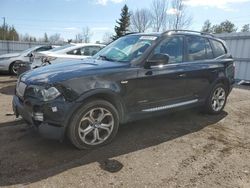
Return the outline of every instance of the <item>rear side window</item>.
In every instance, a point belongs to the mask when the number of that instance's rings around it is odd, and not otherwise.
[[[226,54],[226,51],[224,46],[221,42],[214,40],[210,40],[212,44],[213,45],[215,58]]]
[[[206,43],[205,39],[201,37],[191,36],[187,36],[187,57],[188,61],[191,61],[202,60],[206,59]]]

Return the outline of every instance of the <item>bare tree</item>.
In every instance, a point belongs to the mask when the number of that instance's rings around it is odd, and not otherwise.
[[[84,29],[83,27],[82,38],[83,42],[85,43],[89,43],[91,38],[93,34],[90,29],[89,27],[85,27]]]
[[[159,30],[164,30],[166,26],[167,15],[166,12],[168,8],[168,1],[166,0],[153,0],[151,7],[152,22],[153,26],[153,30],[157,32],[161,31]]]
[[[108,44],[112,42],[113,40],[113,33],[111,32],[105,32],[103,36],[103,43]]]
[[[137,9],[136,11],[132,12],[131,18],[130,22],[131,20],[131,30],[137,32],[144,32],[151,27],[152,19],[151,19],[152,17],[150,11],[147,9]]]
[[[54,34],[49,37],[49,41],[52,43],[60,42],[61,38],[60,40],[60,34],[58,33],[56,33]]]
[[[169,28],[172,29],[184,29],[188,28],[191,24],[192,20],[192,17],[189,15],[188,14],[186,7],[184,3],[184,0],[172,0],[171,7],[171,16],[169,18]]]
[[[81,33],[77,33],[79,34],[76,34],[74,42],[78,43],[82,43],[83,41],[83,35]]]

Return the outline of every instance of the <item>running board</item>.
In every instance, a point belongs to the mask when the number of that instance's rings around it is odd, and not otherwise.
[[[151,108],[149,109],[145,109],[141,111],[145,112],[151,112],[163,110],[174,108],[187,105],[192,104],[198,102],[198,99],[194,99],[194,100],[187,101],[174,104],[163,106]]]

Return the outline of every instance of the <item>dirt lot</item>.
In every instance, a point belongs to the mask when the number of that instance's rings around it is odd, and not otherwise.
[[[8,76],[0,76],[0,186],[55,187],[214,187],[250,187],[250,91],[246,88],[235,88],[232,92],[224,112],[218,116],[205,115],[195,110],[185,111],[123,125],[120,129],[116,139],[110,144],[99,149],[82,151],[76,150],[67,140],[62,143],[41,138],[35,131],[20,120],[16,120],[12,114],[11,105],[12,94],[14,89],[15,79]]]

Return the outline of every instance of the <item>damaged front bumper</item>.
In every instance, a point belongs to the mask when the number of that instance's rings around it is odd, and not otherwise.
[[[21,100],[18,96],[14,96],[12,102],[13,110],[16,116],[21,116],[24,120],[33,125],[37,128],[39,132],[43,137],[51,139],[62,140],[64,137],[66,124],[67,115],[67,111],[70,107],[70,105],[66,106],[68,105],[63,104],[59,101],[57,101],[49,103],[40,103],[35,101],[29,100],[24,100],[26,101]]]

